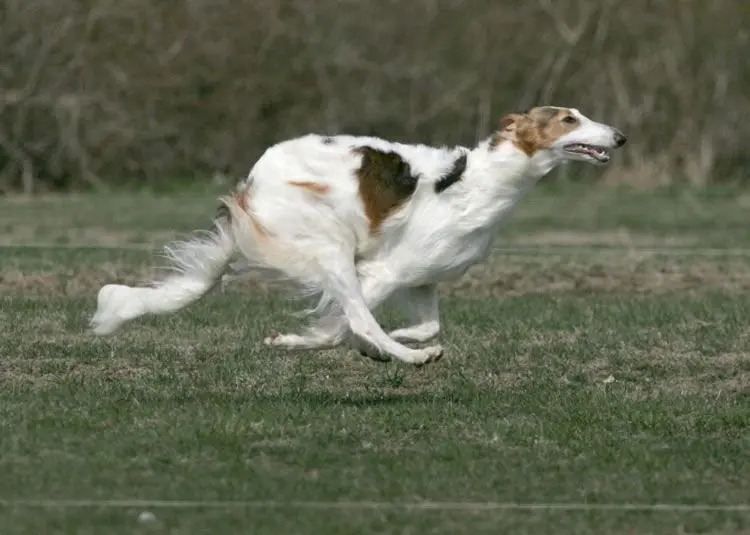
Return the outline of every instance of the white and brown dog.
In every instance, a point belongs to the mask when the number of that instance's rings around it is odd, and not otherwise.
[[[315,318],[303,334],[276,334],[265,339],[266,345],[290,349],[327,349],[349,340],[363,353],[377,360],[395,359],[419,365],[439,359],[444,352],[439,345],[420,348],[409,347],[403,343],[423,343],[435,337],[439,332],[438,282],[459,278],[470,266],[487,258],[496,230],[535,182],[566,160],[606,164],[612,150],[626,143],[625,135],[613,127],[590,120],[575,109],[540,106],[526,113],[503,116],[499,131],[473,148],[439,148],[395,143],[372,137],[308,135],[270,146],[231,196],[222,198],[222,206],[211,233],[167,246],[167,253],[176,272],[146,288],[111,284],[101,288],[92,325],[97,334],[111,333],[127,321],[148,313],[156,314],[176,311],[199,299],[222,278],[255,271],[270,279],[293,281],[302,293],[319,295],[319,305],[309,312]],[[409,313],[410,325],[386,334],[372,313],[387,300],[403,308]]]

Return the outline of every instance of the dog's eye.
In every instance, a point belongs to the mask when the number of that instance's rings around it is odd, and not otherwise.
[[[570,115],[567,116],[563,118],[563,122],[570,124],[574,124],[577,123],[577,119],[574,117]]]

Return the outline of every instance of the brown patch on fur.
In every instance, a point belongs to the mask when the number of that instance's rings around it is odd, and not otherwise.
[[[237,206],[245,212],[250,219],[259,240],[263,240],[269,236],[269,232],[257,219],[251,209],[250,205],[249,184],[246,184],[237,188],[232,197]]]
[[[370,223],[370,232],[377,232],[384,220],[407,201],[415,191],[419,179],[411,172],[411,166],[401,156],[394,152],[385,152],[366,146],[354,149],[354,152],[362,156],[361,164],[357,172],[359,183],[359,195],[364,205],[365,213]]]
[[[244,212],[248,213],[249,207],[249,203],[248,186],[242,186],[238,187],[233,196],[236,203]]]
[[[501,143],[504,141],[509,141],[518,146],[519,138],[517,134],[518,126],[528,119],[524,115],[514,113],[506,115],[501,118],[498,132],[493,136],[490,142],[490,149],[494,149]],[[520,147],[518,148],[529,154]]]
[[[314,182],[306,181],[290,181],[289,184],[293,186],[305,189],[317,195],[326,195],[330,189],[328,185],[320,184]]]
[[[269,233],[265,228],[257,219],[253,214],[249,214],[253,227],[256,232],[259,241],[262,241],[268,237]]]
[[[503,117],[500,122],[500,129],[490,142],[490,147],[494,148],[504,140],[510,141],[520,150],[530,157],[534,155],[537,151],[549,148],[558,138],[576,129],[579,125],[579,120],[567,109],[547,106],[534,108],[524,114],[510,114]]]

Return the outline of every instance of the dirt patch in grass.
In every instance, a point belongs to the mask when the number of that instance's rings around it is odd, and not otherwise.
[[[660,367],[664,377],[660,382],[660,390],[674,394],[699,394],[707,390],[719,393],[743,393],[750,394],[750,354],[742,352],[728,352],[710,356],[694,352],[671,351],[668,349],[658,348],[648,352],[642,358],[643,362],[650,362],[655,367]]]
[[[117,230],[101,227],[65,228],[48,225],[14,225],[7,225],[0,236],[0,246],[59,245],[93,247],[122,247],[141,248],[159,247],[178,237],[178,233],[172,231],[156,230]]]
[[[146,366],[136,366],[125,360],[111,360],[94,364],[81,362],[74,359],[62,358],[33,359],[25,358],[23,359],[9,359],[0,361],[0,385],[26,385],[38,388],[48,386],[57,382],[72,379],[79,379],[107,381],[137,380],[152,372]]]
[[[644,399],[659,395],[680,396],[705,394],[709,392],[716,394],[750,394],[750,354],[741,352],[724,353],[714,356],[687,350],[679,342],[663,347],[656,347],[648,350],[624,344],[618,350],[616,355],[607,355],[580,362],[567,362],[560,377],[562,384],[580,383],[597,384],[602,388],[610,388],[634,399]]]
[[[750,394],[750,353],[746,335],[750,330],[739,328],[728,341],[722,340],[725,349],[715,349],[712,337],[719,339],[727,335],[713,331],[695,335],[678,314],[669,327],[649,327],[635,328],[624,325],[612,336],[591,324],[582,323],[571,329],[548,329],[541,326],[530,327],[500,344],[491,329],[481,334],[472,333],[470,324],[451,325],[451,340],[455,345],[449,348],[447,359],[451,366],[473,367],[473,360],[483,357],[476,352],[479,346],[486,347],[491,359],[497,359],[488,373],[479,375],[474,372],[472,383],[481,390],[498,391],[541,381],[577,388],[609,389],[619,394],[642,400],[656,396],[675,396],[715,394]],[[607,342],[611,338],[617,343]]]
[[[610,246],[633,247],[680,247],[696,246],[700,244],[700,238],[688,235],[672,236],[663,236],[640,234],[633,233],[625,228],[620,230],[600,231],[544,231],[518,234],[506,242],[511,246],[537,246],[541,247],[562,246]]]
[[[123,284],[133,286],[146,286],[153,280],[160,277],[162,272],[146,267],[123,268],[110,266],[99,269],[80,270],[64,269],[59,272],[45,271],[26,273],[16,270],[0,271],[0,296],[47,297],[68,297],[95,296],[104,284]],[[274,290],[261,282],[243,281],[224,290],[220,288],[213,291],[227,291],[265,295]]]
[[[740,258],[721,259],[711,258],[671,259],[635,254],[631,255],[591,255],[578,257],[552,256],[544,257],[496,257],[486,264],[474,267],[460,280],[443,288],[446,294],[451,295],[492,298],[533,294],[583,295],[592,294],[659,294],[713,290],[740,292],[750,291],[750,262]]]
[[[579,256],[496,256],[488,263],[473,267],[461,280],[441,286],[444,295],[491,298],[536,294],[577,295],[610,294],[661,294],[715,290],[731,292],[750,292],[750,262],[742,258],[681,258],[673,259],[639,255],[610,255]],[[133,285],[146,283],[165,272],[145,264],[127,265],[108,262],[96,267],[89,265],[80,267],[65,265],[58,269],[16,266],[0,270],[0,295],[13,296],[94,296],[103,284],[114,283]],[[264,294],[274,290],[259,281],[241,280],[224,285],[223,291],[230,292]]]
[[[25,223],[6,223],[0,236],[0,246],[48,244],[76,246],[139,247],[146,249],[160,247],[172,240],[185,236],[188,233],[161,229],[115,229],[94,225],[83,227],[57,226],[53,222]],[[587,231],[544,231],[506,235],[502,234],[498,237],[500,246],[534,246],[545,247],[568,246],[669,247],[701,246],[700,236],[685,235],[675,236],[664,236],[634,233],[626,229],[619,230]]]
[[[19,269],[0,270],[0,295],[32,296],[36,297],[53,296],[80,296],[96,294],[102,285],[109,283],[119,283],[132,285],[146,283],[154,274],[154,270],[145,266],[131,267],[126,268],[110,264],[104,264],[98,269],[79,269],[64,267],[57,271],[44,270],[25,272]]]

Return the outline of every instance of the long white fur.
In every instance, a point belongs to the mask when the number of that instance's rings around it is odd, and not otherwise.
[[[518,202],[538,179],[564,161],[586,159],[562,149],[569,143],[587,143],[614,149],[616,130],[570,110],[581,121],[579,127],[529,158],[508,140],[493,147],[490,137],[471,149],[465,147],[445,148],[402,144],[372,137],[306,135],[271,146],[252,168],[246,180],[238,186],[237,195],[223,199],[231,217],[217,219],[213,232],[168,247],[168,257],[177,272],[147,288],[105,285],[98,294],[98,308],[91,322],[97,335],[112,333],[127,321],[148,313],[156,314],[177,311],[201,297],[224,276],[227,281],[253,269],[296,282],[303,291],[320,294],[320,303],[312,312],[315,318],[304,333],[274,335],[265,339],[266,345],[291,349],[320,349],[334,347],[348,340],[371,358],[421,364],[439,359],[443,351],[438,345],[417,349],[403,344],[427,342],[439,333],[438,282],[459,278],[470,266],[487,258],[496,231]],[[356,173],[362,158],[351,149],[365,146],[398,153],[421,178],[411,199],[384,221],[379,232],[372,234],[360,196]],[[387,300],[408,311],[410,325],[385,334],[372,313]],[[467,165],[461,180],[439,194],[435,192],[435,183],[449,171],[460,154],[467,154]],[[315,183],[328,190],[323,195],[289,184],[294,181]]]

